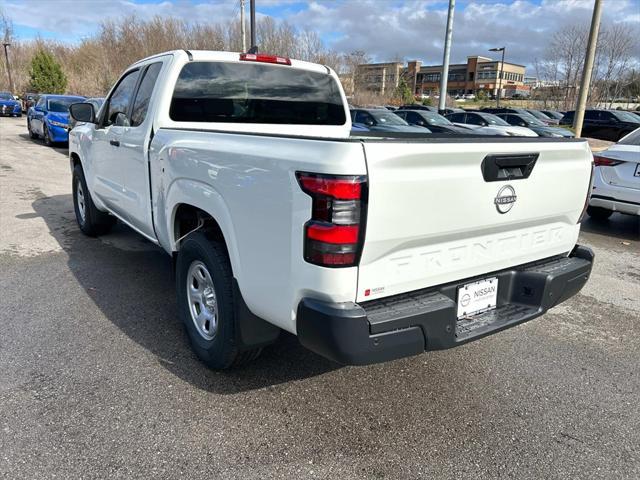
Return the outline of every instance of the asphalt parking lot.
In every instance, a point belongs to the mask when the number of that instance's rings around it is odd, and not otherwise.
[[[307,351],[287,334],[250,366],[224,373],[209,371],[192,354],[177,316],[170,262],[163,252],[122,225],[100,239],[85,238],[76,227],[70,191],[70,174],[66,149],[46,147],[29,139],[25,119],[0,118],[0,478],[337,478],[342,479],[499,478],[640,478],[640,221],[636,218],[614,214],[608,223],[584,222],[580,241],[596,250],[596,264],[591,280],[580,294],[541,318],[460,348],[368,367],[341,367]]]

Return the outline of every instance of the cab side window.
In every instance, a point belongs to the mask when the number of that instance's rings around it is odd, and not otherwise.
[[[162,67],[162,63],[153,63],[146,70],[137,92],[132,111],[131,118],[131,126],[134,127],[141,125],[145,120],[148,109],[151,96],[153,92],[156,81]]]
[[[108,102],[107,114],[104,120],[104,126],[112,125],[115,121],[118,113],[122,113],[128,116],[129,107],[133,96],[139,73],[138,69],[128,73],[121,79],[121,80],[109,99]]]

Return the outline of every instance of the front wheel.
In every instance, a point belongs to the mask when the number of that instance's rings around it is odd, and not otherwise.
[[[31,139],[35,139],[39,136],[32,130],[31,122],[29,121],[27,121],[27,125],[29,136]]]
[[[194,350],[200,359],[212,369],[224,369],[256,359],[260,352],[260,348],[239,352],[235,336],[237,327],[232,286],[233,277],[230,262],[223,243],[209,240],[202,232],[194,232],[183,241],[179,252],[176,267],[176,281],[178,309]]]
[[[92,237],[108,233],[108,232],[116,222],[116,219],[108,214],[97,209],[94,204],[87,186],[83,171],[80,165],[75,165],[73,172],[72,187],[75,216],[80,230],[86,235]]]
[[[44,143],[45,145],[50,147],[53,146],[53,142],[51,139],[49,131],[46,125],[43,125],[43,137]]]
[[[595,207],[589,206],[587,209],[587,214],[595,220],[603,221],[608,219],[613,213],[613,211],[609,210],[599,207]]]

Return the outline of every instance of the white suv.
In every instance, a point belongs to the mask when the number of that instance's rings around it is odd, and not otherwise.
[[[592,193],[587,212],[592,218],[604,220],[608,218],[615,212],[624,213],[634,215],[640,215],[640,128],[635,130],[623,138],[616,144],[605,150],[594,155],[595,173]]]

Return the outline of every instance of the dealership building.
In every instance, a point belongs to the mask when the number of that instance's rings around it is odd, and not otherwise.
[[[525,66],[508,62],[496,61],[486,57],[478,56],[468,56],[466,63],[456,64],[450,64],[449,68],[447,92],[450,96],[469,94],[477,94],[482,91],[491,96],[497,95],[498,89],[501,85],[502,91],[501,96],[509,98],[515,95],[528,96],[530,92],[530,86],[525,84]],[[383,94],[398,86],[400,79],[404,78],[408,85],[412,88],[416,95],[439,95],[440,82],[443,65],[433,65],[423,66],[421,61],[410,61],[406,67],[397,62],[381,64],[367,64],[358,66],[358,74],[361,79],[360,86]],[[502,71],[502,80],[500,83],[499,76]]]

